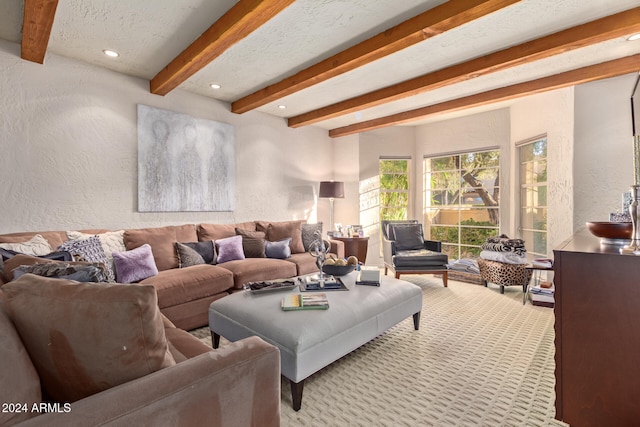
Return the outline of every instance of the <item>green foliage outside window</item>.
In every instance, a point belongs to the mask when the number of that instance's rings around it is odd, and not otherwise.
[[[404,159],[389,160],[387,159],[381,159],[379,163],[380,193],[380,220],[403,220],[408,218],[409,198],[409,173],[408,169],[409,161]]]

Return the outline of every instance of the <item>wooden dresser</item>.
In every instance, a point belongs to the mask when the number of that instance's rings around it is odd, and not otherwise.
[[[640,256],[620,255],[616,247],[601,245],[598,239],[585,230],[577,233],[555,250],[555,335],[556,418],[576,427],[593,426],[640,426]]]

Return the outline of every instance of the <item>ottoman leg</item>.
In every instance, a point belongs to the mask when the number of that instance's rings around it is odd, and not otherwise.
[[[293,404],[292,405],[293,409],[297,412],[301,409],[302,395],[303,393],[304,383],[304,379],[297,383],[292,380],[290,380],[291,391],[292,399]]]
[[[503,294],[504,294],[504,285],[500,285],[500,293]]]
[[[220,340],[220,335],[211,330],[212,346],[215,349],[219,348]]]
[[[414,330],[419,330],[419,326],[420,320],[421,312],[418,312],[413,315]]]

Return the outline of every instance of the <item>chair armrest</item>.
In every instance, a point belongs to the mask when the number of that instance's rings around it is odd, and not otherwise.
[[[394,240],[390,240],[383,236],[382,239],[383,259],[385,264],[389,265],[393,265],[392,258],[394,254],[395,256],[396,250],[396,245]]]
[[[336,240],[333,240],[329,239],[329,242],[331,246],[330,251],[331,253],[336,254],[338,258],[344,258],[345,256],[345,246],[344,242]]]
[[[50,413],[33,418],[20,425],[65,426],[120,425],[124,426],[141,425],[163,425],[280,426],[280,354],[278,348],[254,336],[230,344],[220,349],[206,353],[143,377],[112,388],[72,403],[68,413]]]
[[[442,244],[440,241],[424,240],[424,245],[425,249],[437,252],[442,252]]]

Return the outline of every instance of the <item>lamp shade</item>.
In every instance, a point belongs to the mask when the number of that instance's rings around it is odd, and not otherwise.
[[[319,196],[321,198],[344,198],[344,183],[337,181],[320,181]]]

